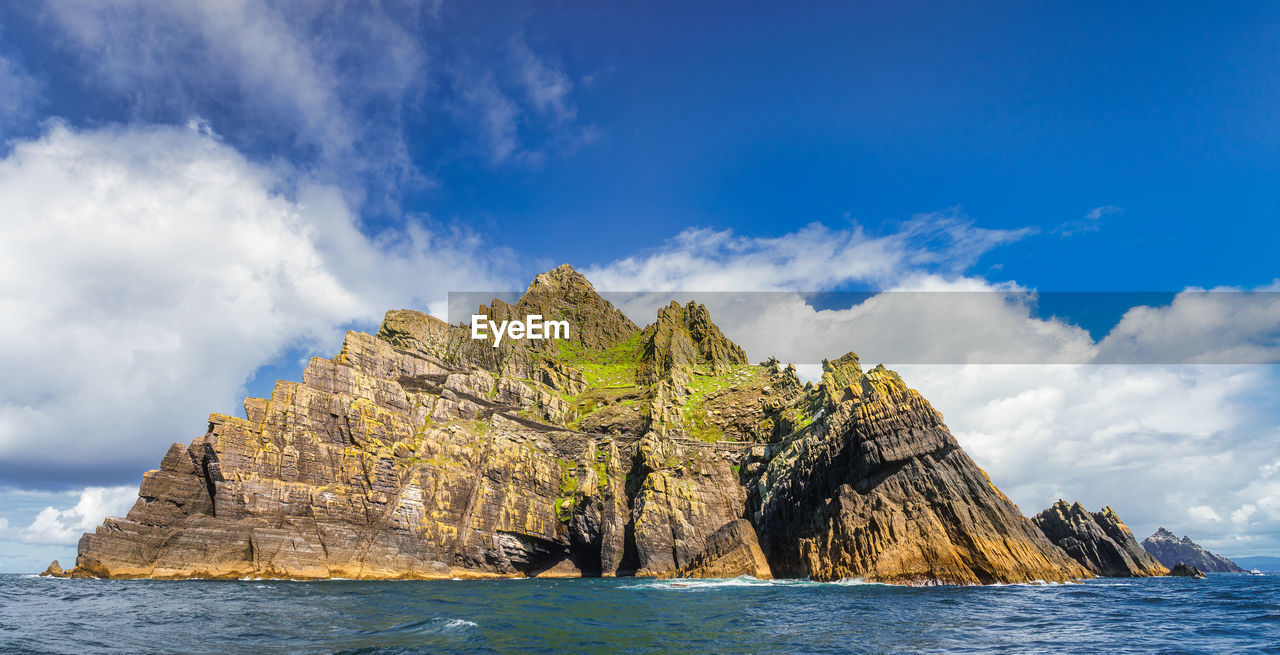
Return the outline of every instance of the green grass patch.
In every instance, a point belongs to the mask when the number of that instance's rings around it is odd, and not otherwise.
[[[560,469],[560,495],[555,502],[554,508],[558,519],[562,522],[566,523],[570,520],[578,486],[578,481],[576,475],[577,465],[562,458],[556,458]]]
[[[642,353],[641,342],[641,335],[638,333],[606,350],[597,350],[586,348],[578,344],[563,340],[556,341],[558,349],[556,356],[560,361],[580,369],[589,387],[603,387],[634,386],[636,382],[636,374]]]

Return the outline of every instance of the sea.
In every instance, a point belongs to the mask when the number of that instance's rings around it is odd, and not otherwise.
[[[807,581],[600,579],[533,579],[477,581],[112,581],[51,579],[25,575],[0,575],[0,653],[127,653],[847,653],[936,652],[1199,653],[1280,652],[1280,575],[1212,574],[1205,581],[1182,578],[1100,579],[1076,584],[908,587],[853,582],[817,583]]]

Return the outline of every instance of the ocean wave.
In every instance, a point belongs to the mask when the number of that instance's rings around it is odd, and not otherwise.
[[[678,578],[646,581],[641,583],[620,586],[624,589],[694,590],[718,589],[736,587],[752,587],[791,586],[808,582],[804,580],[763,580],[748,576],[740,576],[733,578]]]
[[[380,636],[414,634],[439,634],[450,633],[479,627],[476,622],[459,618],[430,617],[406,621],[382,628],[361,631],[357,634],[368,636]]]
[[[748,576],[740,576],[735,578],[701,579],[679,578],[655,580],[629,585],[622,585],[623,589],[649,589],[696,590],[741,587],[851,587],[928,588],[954,587],[959,588],[1049,588],[1080,584],[1075,582],[1054,582],[1041,580],[1015,583],[997,583],[986,585],[958,585],[949,583],[901,584],[866,580],[860,577],[846,578],[828,582],[816,581],[809,579],[781,579],[763,580]]]

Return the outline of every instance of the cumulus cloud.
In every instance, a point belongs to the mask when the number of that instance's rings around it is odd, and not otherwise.
[[[168,121],[230,108],[238,119],[221,122],[214,117],[214,127],[236,138],[241,145],[268,139],[294,140],[298,152],[316,151],[319,163],[349,175],[352,168],[399,180],[418,177],[402,135],[402,108],[421,94],[427,57],[414,32],[422,13],[414,4],[384,3],[373,5],[334,3],[201,0],[175,3],[140,0],[51,0],[48,11],[63,36],[94,72],[92,79],[131,104],[137,117]]]
[[[1191,289],[1178,294],[1169,305],[1152,307],[1144,305],[1130,309],[1100,344],[1099,357],[1107,361],[1183,361],[1193,363],[1280,363],[1280,280],[1268,286],[1248,293],[1235,288],[1220,288],[1208,291]]]
[[[7,518],[0,517],[0,534],[7,532],[9,526],[9,522]]]
[[[287,171],[253,165],[198,123],[188,127],[115,127],[83,132],[56,125],[39,140],[18,143],[0,165],[0,229],[0,315],[0,369],[11,372],[0,383],[0,479],[39,479],[52,471],[86,480],[116,480],[152,465],[168,443],[198,435],[208,411],[236,412],[246,376],[292,347],[335,350],[345,326],[374,324],[388,307],[426,307],[443,314],[447,289],[475,284],[508,285],[512,277],[501,268],[510,258],[492,249],[477,257],[478,240],[468,234],[434,230],[423,220],[373,237],[365,236],[337,188],[309,183]]]
[[[20,541],[27,543],[55,545],[75,545],[83,533],[92,531],[108,516],[124,516],[133,505],[137,497],[137,488],[127,486],[114,487],[88,487],[82,491],[75,506],[64,510],[49,506],[42,510],[31,524],[21,530],[18,535]]]

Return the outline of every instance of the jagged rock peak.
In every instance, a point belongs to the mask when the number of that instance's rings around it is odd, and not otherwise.
[[[526,293],[542,290],[561,292],[572,290],[595,293],[594,285],[582,274],[577,271],[569,264],[565,263],[555,268],[536,275],[527,288]]]
[[[1172,568],[1179,564],[1184,563],[1207,572],[1243,572],[1242,568],[1232,561],[1204,549],[1185,535],[1180,539],[1173,533],[1162,527],[1149,537],[1143,540],[1142,545],[1144,549],[1167,567]]]
[[[1089,512],[1078,502],[1070,504],[1061,499],[1032,518],[1033,522],[1050,540],[1083,566],[1098,575],[1109,577],[1141,577],[1165,575],[1168,570],[1139,545],[1132,533],[1109,505],[1098,512]]]
[[[606,349],[633,336],[641,330],[616,307],[601,296],[587,278],[566,263],[556,268],[535,276],[525,293],[514,305],[495,299],[489,307],[481,305],[479,313],[489,315],[494,322],[521,318],[538,313],[545,320],[567,320],[570,325],[570,342],[592,349]],[[550,340],[526,342],[527,346],[539,350],[558,348],[558,344]]]
[[[854,387],[862,379],[863,375],[858,355],[854,352],[850,352],[833,361],[823,359],[822,366],[821,388],[825,400],[830,403],[838,403],[850,398],[856,394]]]
[[[706,307],[693,301],[683,306],[674,301],[658,311],[656,321],[644,329],[639,378],[644,383],[653,384],[665,378],[671,379],[677,388],[682,387],[695,370],[702,370],[713,375],[724,374],[732,365],[747,364],[746,353],[742,348],[727,338],[713,322]]]

